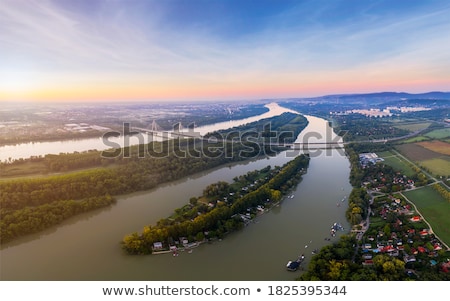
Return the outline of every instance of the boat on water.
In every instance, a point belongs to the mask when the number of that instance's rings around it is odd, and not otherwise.
[[[298,270],[298,269],[305,258],[304,254],[303,254],[296,259],[297,260],[288,261],[286,267],[288,271],[294,271]]]

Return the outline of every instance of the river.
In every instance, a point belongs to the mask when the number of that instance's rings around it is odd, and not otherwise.
[[[142,143],[147,143],[150,141],[162,141],[162,137],[142,134],[138,136],[129,136],[125,138],[123,136],[115,137],[108,137],[105,141],[102,137],[92,138],[76,139],[59,141],[22,143],[14,145],[10,145],[0,146],[0,162],[11,159],[29,158],[32,156],[44,156],[47,154],[54,154],[80,152],[91,150],[104,150],[109,149],[113,146],[121,147],[125,146],[136,145]],[[195,128],[195,132],[201,135],[218,130],[226,129],[263,119],[280,115],[285,112],[294,112],[291,110],[280,106],[276,103],[270,103],[264,106],[270,110],[260,115],[238,120],[232,120],[213,124]],[[162,132],[163,137],[172,137],[172,133]],[[188,133],[188,129],[181,132]]]
[[[5,280],[237,280],[292,280],[302,272],[288,272],[285,267],[288,260],[295,259],[304,252],[307,264],[311,257],[311,250],[327,245],[331,224],[339,221],[347,230],[349,226],[345,219],[346,202],[340,201],[352,191],[349,182],[349,162],[340,150],[314,150],[311,154],[310,166],[302,181],[293,192],[294,197],[285,199],[280,206],[257,218],[255,222],[215,243],[202,245],[189,254],[182,252],[177,258],[170,255],[129,256],[120,249],[120,242],[124,235],[141,230],[144,225],[153,224],[172,213],[174,209],[186,204],[191,196],[199,196],[205,186],[220,180],[231,181],[233,177],[270,165],[282,165],[294,157],[293,151],[286,151],[269,158],[262,158],[214,169],[163,185],[153,190],[120,196],[114,206],[75,217],[58,226],[38,234],[25,237],[3,246],[0,255],[0,279]],[[325,120],[308,115],[309,125],[298,137],[298,141],[304,141],[305,136],[321,136],[322,141],[332,139],[334,135]]]

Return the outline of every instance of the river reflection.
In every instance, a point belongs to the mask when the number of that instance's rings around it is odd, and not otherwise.
[[[281,165],[292,159],[292,152],[283,152],[275,156],[238,163],[201,173],[164,185],[152,190],[119,197],[117,204],[105,210],[100,210],[76,217],[42,234],[29,236],[18,242],[4,245],[1,251],[1,280],[292,280],[302,272],[286,272],[286,262],[304,253],[308,262],[312,256],[311,251],[329,243],[331,224],[338,222],[348,229],[345,214],[346,205],[336,206],[352,190],[349,181],[349,161],[337,150],[316,152],[311,160],[308,170],[302,181],[293,192],[294,197],[285,199],[280,206],[257,218],[254,223],[218,242],[203,245],[195,249],[191,254],[183,253],[176,258],[170,255],[132,256],[124,254],[120,247],[120,242],[124,235],[141,230],[144,225],[156,223],[160,219],[169,215],[175,209],[187,203],[190,197],[200,195],[206,185],[222,180],[231,181],[233,177],[270,165]],[[324,119],[308,116],[309,126],[301,133],[316,132],[326,137],[328,124]]]
[[[54,154],[80,152],[92,150],[106,150],[116,146],[119,147],[148,143],[151,141],[161,141],[162,139],[173,138],[172,133],[161,133],[162,137],[145,134],[137,136],[127,136],[109,137],[105,140],[101,138],[92,138],[72,140],[45,142],[36,142],[24,143],[13,145],[0,146],[0,161],[12,159],[28,158],[32,156],[44,156],[47,154]],[[209,132],[235,127],[262,119],[268,118],[280,115],[285,112],[293,112],[292,110],[282,107],[275,103],[271,103],[266,105],[269,111],[260,115],[238,120],[223,122],[196,128],[195,132],[201,135],[204,135]]]

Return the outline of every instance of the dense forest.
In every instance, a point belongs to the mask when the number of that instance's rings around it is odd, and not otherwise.
[[[189,243],[202,242],[206,239],[220,238],[226,233],[234,231],[243,227],[246,220],[251,219],[244,216],[259,206],[267,206],[280,201],[283,195],[285,194],[299,182],[309,163],[309,157],[305,155],[300,155],[280,168],[270,169],[270,167],[235,179],[234,183],[219,182],[206,187],[203,194],[199,199],[192,197],[186,206],[175,210],[175,214],[169,218],[163,219],[153,226],[145,226],[141,235],[136,232],[126,236],[123,240],[123,249],[130,254],[152,254],[154,243],[159,243],[167,249],[171,246],[180,246],[185,238]]]
[[[62,202],[58,207],[65,207],[74,214],[109,205],[113,202],[112,196],[154,188],[159,184],[181,178],[185,176],[221,165],[256,157],[276,154],[281,148],[266,145],[261,141],[256,140],[248,141],[244,140],[239,143],[233,143],[229,141],[213,141],[193,139],[174,139],[163,142],[153,142],[148,145],[139,145],[126,148],[113,150],[103,153],[94,151],[85,153],[73,154],[49,155],[42,158],[36,158],[10,163],[19,165],[42,160],[51,171],[69,171],[83,167],[88,168],[80,171],[67,172],[63,174],[43,177],[32,177],[0,181],[0,242],[4,243],[27,233],[33,233],[47,226],[59,223],[63,218],[45,214],[48,207],[41,208],[40,206]],[[282,115],[265,120],[265,122],[276,122],[280,117],[289,125],[290,119],[298,125],[298,115],[287,113]],[[45,215],[46,221],[41,227],[35,227],[36,220],[30,223],[30,211],[34,212],[32,217],[43,220]],[[71,201],[83,202],[83,211],[75,210]],[[300,132],[306,124],[302,127],[295,127],[296,133]],[[272,131],[277,132],[280,128],[272,127]],[[63,213],[64,218],[71,216]]]

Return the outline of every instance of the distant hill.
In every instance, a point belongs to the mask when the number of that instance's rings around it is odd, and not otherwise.
[[[325,97],[330,97],[351,98],[360,97],[369,98],[395,98],[418,99],[418,98],[425,99],[450,99],[450,92],[441,92],[436,91],[424,93],[414,94],[403,92],[380,92],[376,93],[356,94],[343,94],[324,96]]]
[[[328,96],[318,97],[324,99],[346,100],[361,101],[368,101],[383,102],[397,100],[422,99],[423,100],[450,100],[450,92],[430,92],[424,93],[414,94],[403,92],[381,92],[377,93],[357,94],[326,95]]]
[[[291,102],[324,103],[345,104],[350,104],[379,105],[381,104],[386,105],[407,105],[420,104],[425,105],[429,104],[446,105],[446,104],[450,105],[450,92],[444,92],[434,91],[432,92],[414,94],[403,92],[384,92],[360,94],[342,94],[328,95],[311,98],[293,98],[285,100]]]

